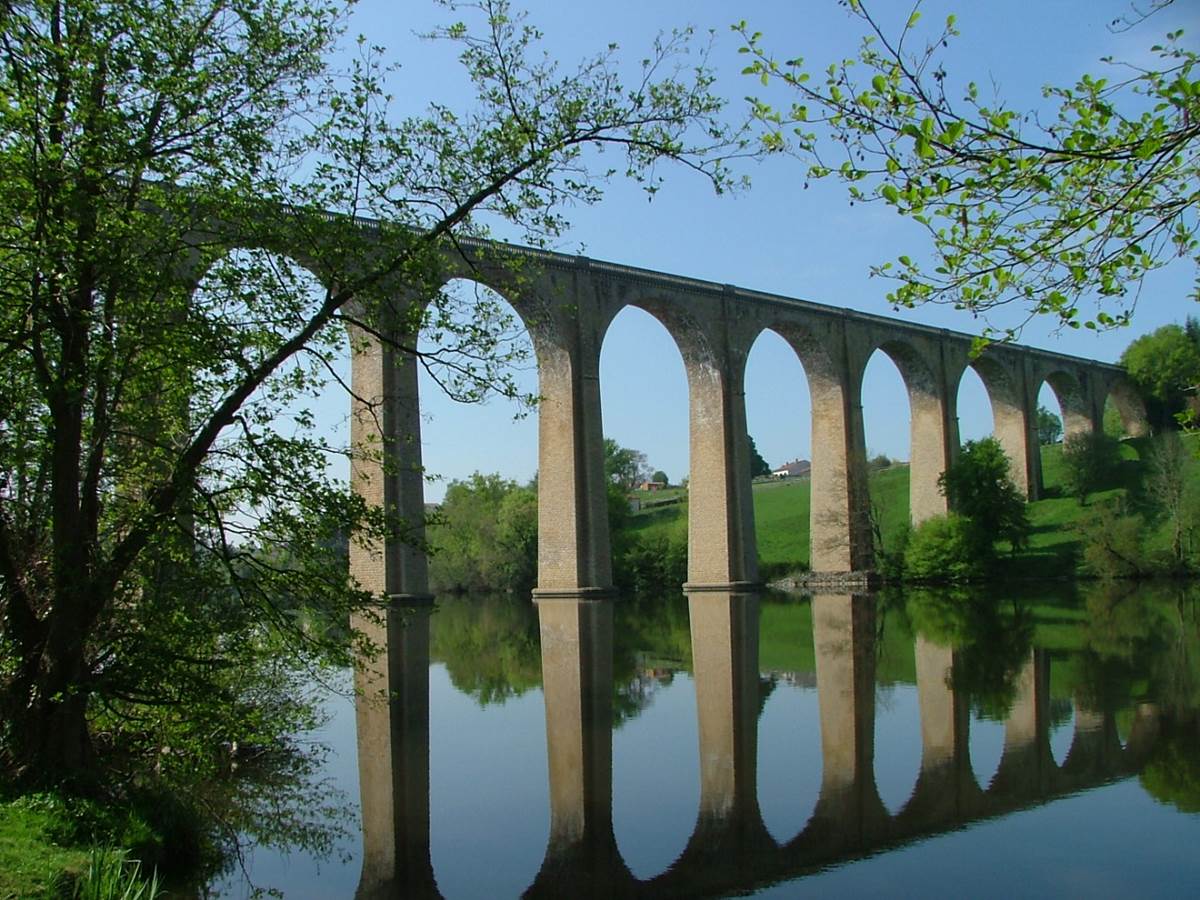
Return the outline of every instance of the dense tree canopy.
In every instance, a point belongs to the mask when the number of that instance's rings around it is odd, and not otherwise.
[[[312,646],[313,633],[297,628],[288,597],[331,611],[334,619],[373,599],[349,585],[340,548],[351,531],[367,542],[405,533],[406,525],[353,499],[324,469],[331,448],[312,434],[304,400],[323,387],[351,328],[357,350],[370,335],[410,354],[419,331],[434,335],[437,350],[424,360],[451,390],[470,398],[503,379],[502,321],[487,307],[456,317],[453,297],[440,292],[443,246],[456,235],[485,235],[488,220],[536,242],[562,233],[566,204],[596,201],[613,168],[657,190],[659,162],[676,161],[704,173],[718,189],[730,183],[721,159],[740,147],[720,122],[706,66],[679,33],[658,40],[627,84],[613,47],[565,71],[538,48],[539,33],[497,0],[466,5],[437,37],[453,44],[475,90],[475,106],[400,119],[389,111],[382,51],[365,43],[347,72],[329,67],[346,9],[338,0],[147,0],[16,0],[0,12],[0,550],[0,763],[26,775],[93,775],[88,713],[99,704],[126,705],[176,703],[234,665],[230,650],[247,642],[213,637],[229,617],[211,615],[221,603],[251,628],[273,622],[300,653]],[[326,211],[374,217],[379,226],[355,230]],[[300,269],[264,251],[287,252],[316,277],[317,288]],[[186,649],[176,637],[209,629]],[[295,422],[275,427],[285,409]]]
[[[873,273],[896,282],[888,298],[897,308],[938,301],[983,314],[1003,304],[1017,304],[1029,315],[1048,315],[1069,326],[1095,328],[1126,324],[1144,275],[1180,255],[1199,262],[1200,84],[1196,71],[1197,55],[1175,30],[1153,47],[1158,63],[1148,69],[1106,60],[1113,77],[1082,75],[1075,85],[1044,87],[1045,109],[1027,111],[1009,108],[976,83],[948,69],[944,51],[958,34],[954,16],[925,31],[918,1],[894,29],[884,24],[892,11],[873,12],[863,0],[844,3],[866,31],[856,57],[834,62],[817,74],[798,56],[775,57],[767,47],[781,36],[764,37],[741,22],[749,73],[766,85],[779,80],[795,93],[789,106],[752,99],[767,148],[794,152],[805,162],[808,178],[837,177],[847,183],[852,202],[880,202],[924,227],[934,251],[929,265],[917,251],[873,267]],[[995,329],[1011,337],[1017,328]],[[1137,30],[1152,28],[1152,17]],[[1080,308],[1094,300],[1095,310]]]
[[[1179,416],[1187,411],[1189,402],[1196,398],[1200,387],[1200,321],[1190,317],[1183,327],[1175,324],[1163,326],[1134,340],[1122,354],[1120,361],[1139,390],[1145,403],[1150,424],[1157,430],[1175,427]]]

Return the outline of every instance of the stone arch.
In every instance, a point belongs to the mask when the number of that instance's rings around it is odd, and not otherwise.
[[[744,394],[746,347],[729,341],[729,329],[719,300],[707,292],[682,290],[678,293],[648,292],[625,288],[618,296],[603,297],[597,317],[601,339],[615,315],[626,305],[637,306],[661,322],[676,344],[684,363],[689,395],[688,586],[700,588],[733,588],[757,583],[758,578]]]
[[[1039,391],[1041,382],[1047,384],[1059,402],[1063,417],[1064,440],[1078,434],[1091,433],[1097,426],[1095,416],[1080,380],[1075,373],[1060,368],[1046,371],[1039,381]]]
[[[1112,380],[1108,386],[1106,401],[1111,401],[1120,417],[1124,433],[1130,437],[1142,437],[1149,433],[1148,418],[1143,400],[1130,380],[1124,376],[1118,376]]]
[[[939,491],[937,483],[939,477],[952,460],[958,446],[957,423],[952,413],[948,392],[938,365],[930,362],[938,356],[936,347],[920,347],[912,341],[891,338],[878,342],[874,349],[881,351],[894,363],[904,380],[909,399],[911,419],[910,460],[910,519],[914,525],[947,511],[946,499]],[[957,384],[957,378],[951,378],[952,383]]]
[[[774,546],[759,545],[760,558],[792,569],[811,562],[810,542],[801,521],[806,523],[810,516],[812,446],[812,402],[807,373],[800,357],[779,331],[768,326],[757,330],[747,350],[744,383],[747,424],[750,441],[771,471],[778,471],[781,466],[804,462],[807,467],[791,469],[792,477],[772,478],[770,483],[753,485],[756,500],[771,500],[770,508],[782,512],[786,509],[787,523],[779,522]],[[763,503],[755,503],[756,535],[762,534]]]
[[[789,316],[768,316],[751,324],[745,331],[747,354],[766,330],[775,333],[792,349],[804,373],[809,393],[811,417],[810,533],[809,562],[813,572],[849,572],[870,569],[873,560],[866,481],[866,461],[860,406],[853,401],[845,361],[837,351],[844,345],[844,336],[826,320]]]
[[[970,440],[976,441],[995,436],[995,416],[990,394],[975,365],[967,364],[959,374],[956,383],[950,386],[950,392],[953,398],[952,414],[956,421],[959,438],[964,443]]]
[[[688,475],[687,460],[688,399],[685,366],[676,341],[658,319],[636,305],[627,304],[607,324],[600,353],[600,383],[606,438],[612,437],[620,444],[646,453],[649,466],[666,472],[669,483],[677,485]]]
[[[1018,369],[1008,360],[995,353],[984,353],[967,364],[980,376],[991,404],[993,423],[993,434],[1010,460],[1010,471],[1014,482],[1027,498],[1036,499],[1039,492],[1040,474],[1040,459],[1036,451],[1036,422],[1025,399]]]

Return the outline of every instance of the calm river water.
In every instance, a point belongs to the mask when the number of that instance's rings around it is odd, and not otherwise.
[[[331,747],[321,776],[351,814],[350,829],[320,855],[260,846],[246,854],[245,871],[215,887],[220,896],[247,897],[253,884],[295,898],[375,897],[647,897],[877,895],[1070,896],[1195,895],[1200,880],[1200,590],[1095,586],[1020,597],[1007,593],[912,592],[888,596],[832,595],[804,598],[707,593],[648,601],[585,602],[507,598],[452,599],[393,619],[388,658],[378,660],[357,714],[367,747],[360,775],[354,699],[330,692],[328,726],[312,737]],[[386,683],[392,703],[376,699]]]

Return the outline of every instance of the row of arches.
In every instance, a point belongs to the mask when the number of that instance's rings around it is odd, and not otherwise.
[[[598,450],[604,435],[644,451],[690,481],[689,583],[720,585],[754,582],[757,576],[751,488],[740,472],[750,468],[746,433],[792,433],[795,449],[776,462],[806,454],[812,459],[811,559],[814,570],[844,572],[870,569],[872,548],[866,520],[866,452],[873,440],[911,463],[909,514],[915,522],[946,509],[935,483],[959,445],[962,396],[970,402],[968,437],[994,433],[1013,461],[1013,478],[1031,499],[1039,495],[1041,474],[1037,442],[1037,407],[1057,408],[1066,435],[1097,428],[1105,402],[1114,403],[1129,434],[1144,431],[1144,417],[1120,377],[1102,377],[1084,363],[1032,356],[1005,346],[973,358],[963,337],[839,315],[747,304],[745,298],[725,296],[705,308],[673,294],[595,281],[580,286],[580,272],[572,272],[575,302],[556,307],[544,300],[564,290],[552,283],[529,308],[519,296],[511,306],[528,328],[539,375],[539,488],[553,493],[539,505],[548,528],[561,528],[566,515],[574,519],[570,535],[540,542],[540,567],[557,566],[538,582],[544,591],[605,588],[609,581],[606,526],[596,513],[603,476]],[[884,426],[866,436],[871,404],[880,404]],[[769,358],[766,387],[753,381],[755,358]],[[767,395],[758,415],[761,426],[754,423],[754,393]]]
[[[886,446],[903,447],[902,406],[908,406],[909,514],[915,523],[946,509],[936,481],[957,452],[960,439],[959,399],[964,378],[991,412],[991,429],[1012,459],[1014,481],[1032,498],[1040,491],[1035,409],[1045,389],[1056,397],[1066,435],[1098,428],[1105,401],[1111,398],[1131,434],[1146,427],[1136,399],[1115,368],[1005,345],[972,357],[968,337],[860,314],[581,260],[552,258],[544,268],[520,272],[484,261],[446,270],[445,298],[468,293],[466,303],[438,303],[432,335],[412,334],[425,298],[392,299],[390,316],[376,316],[368,329],[351,324],[352,448],[381,448],[386,459],[356,458],[350,482],[370,503],[388,506],[414,523],[424,511],[423,394],[419,371],[445,355],[445,334],[460,342],[460,357],[480,364],[486,381],[504,308],[526,331],[536,372],[538,472],[539,482],[539,591],[608,591],[612,581],[602,450],[605,434],[620,437],[639,414],[644,436],[679,429],[685,416],[689,489],[689,584],[728,587],[755,583],[758,576],[751,490],[748,391],[752,358],[762,352],[779,357],[792,374],[771,376],[764,416],[766,421],[807,418],[812,490],[809,557],[814,571],[856,572],[872,566],[866,475],[868,442],[864,407],[886,403],[885,430],[871,435]],[[425,593],[424,562],[411,547],[386,549],[378,578],[367,555],[355,569],[361,584],[390,593]],[[657,348],[632,354],[610,353],[612,334],[657,334]],[[614,395],[636,414],[623,422]],[[485,326],[472,331],[470,316],[485,316]],[[490,468],[486,444],[478,468]],[[606,397],[614,420],[607,428]],[[660,387],[674,379],[669,397]],[[425,355],[411,356],[413,342]]]

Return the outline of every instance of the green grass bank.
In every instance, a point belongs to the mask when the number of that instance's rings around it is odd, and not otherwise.
[[[1065,492],[1061,443],[1041,447],[1044,498],[1027,505],[1032,528],[1028,547],[1016,555],[1008,569],[1024,578],[1087,577],[1082,560],[1080,524],[1103,504],[1121,500],[1133,510],[1147,506],[1141,491],[1146,472],[1144,458],[1149,448],[1149,439],[1132,439],[1120,443],[1121,461],[1105,488],[1089,496],[1086,506]],[[760,481],[753,485],[754,511],[760,568],[768,580],[809,566],[809,519],[811,484],[807,478],[778,481]],[[909,467],[904,463],[870,472],[869,487],[874,512],[885,549],[894,545],[909,519]],[[628,530],[639,539],[663,538],[686,541],[687,506],[685,502],[633,514]],[[1169,545],[1168,526],[1151,518],[1146,544],[1148,552],[1165,551]],[[1194,457],[1200,450],[1200,435],[1190,434],[1183,439]],[[1200,483],[1200,461],[1192,466],[1190,477]]]

